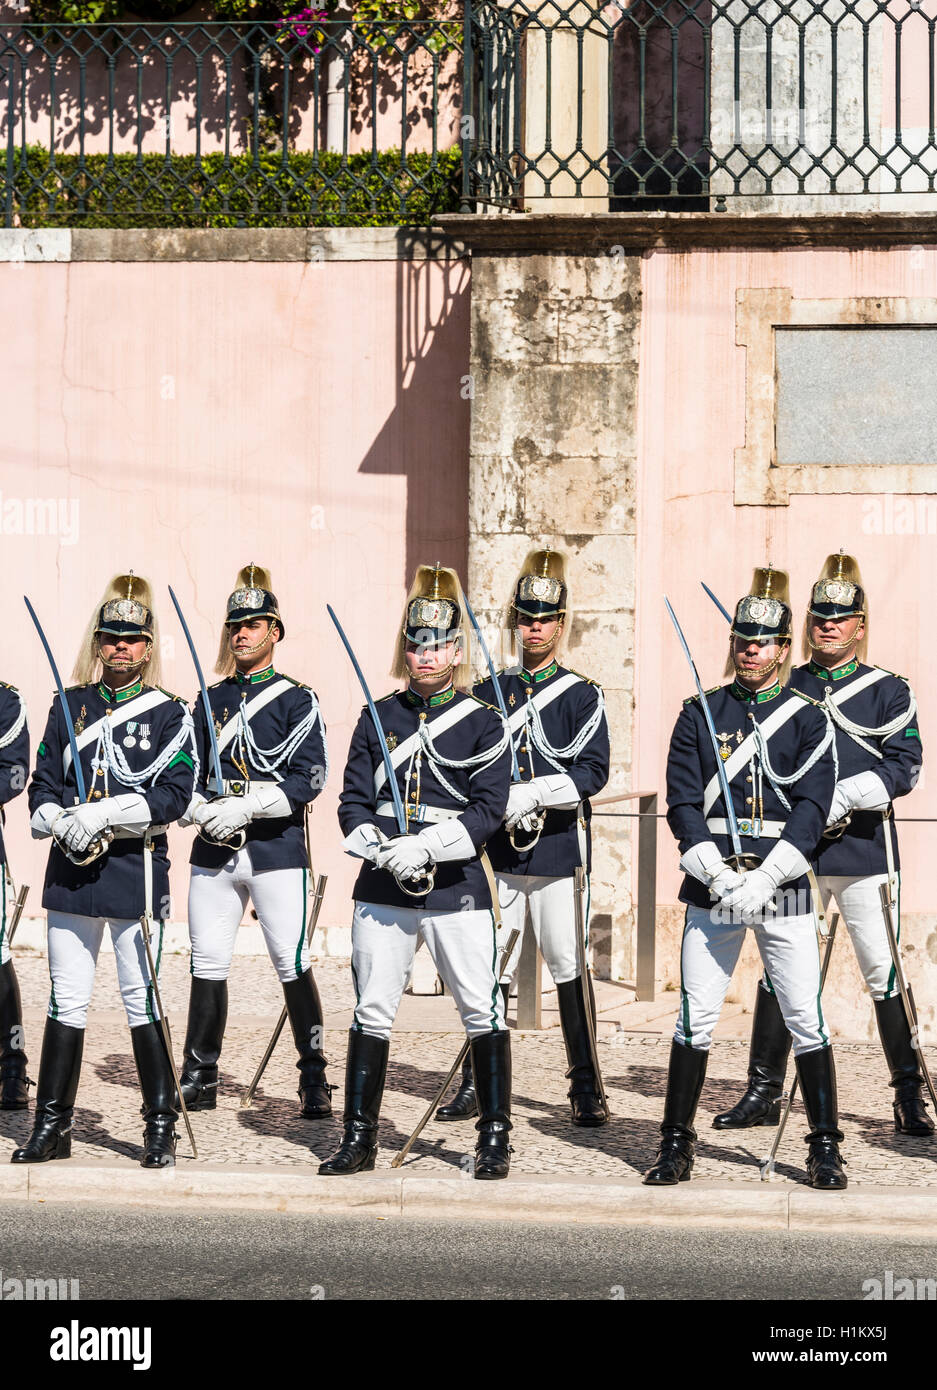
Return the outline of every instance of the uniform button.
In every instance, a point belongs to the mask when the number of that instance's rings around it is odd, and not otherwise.
[[[522,745],[520,751],[527,753],[529,750],[527,745]]]
[[[414,791],[410,793],[410,795],[412,800],[416,800],[418,795],[416,791]]]
[[[99,790],[94,790],[93,795],[94,799],[100,799],[102,796],[102,792]]]
[[[425,721],[425,720],[427,716],[425,710],[424,712],[420,712],[419,719],[420,717],[420,721]]]
[[[745,779],[747,783],[751,783],[752,781],[752,777],[753,776],[749,775]]]
[[[746,804],[750,806],[753,804],[753,798],[749,797],[750,798],[746,798]]]
[[[522,774],[525,772],[525,768],[521,765],[518,770],[520,771],[518,772]]]

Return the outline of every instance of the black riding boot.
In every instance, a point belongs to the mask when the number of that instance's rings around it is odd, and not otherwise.
[[[765,989],[760,982],[757,988],[748,1067],[748,1088],[738,1102],[728,1111],[715,1116],[712,1123],[715,1129],[745,1128],[761,1125],[777,1126],[780,1118],[781,1098],[787,1064],[793,1040],[785,1024],[776,995]]]
[[[186,1035],[184,1047],[184,1064],[179,1083],[188,1111],[216,1109],[218,1077],[217,1065],[221,1050],[228,1009],[227,981],[204,979],[192,976]]]
[[[151,1022],[131,1029],[132,1046],[143,1098],[141,1113],[145,1121],[144,1150],[141,1162],[145,1168],[159,1168],[175,1165],[176,1136],[174,1127],[179,1113],[175,1101],[175,1089],[171,1069],[159,1023]]]
[[[499,1179],[508,1176],[511,1150],[507,1139],[510,1131],[511,1069],[510,1034],[506,1029],[472,1038],[471,1051],[478,1097],[479,1117],[476,1127],[479,1136],[476,1143],[474,1178],[488,1180]]]
[[[843,1139],[843,1133],[839,1130],[835,1071],[832,1048],[828,1046],[797,1056],[796,1063],[809,1129],[806,1141],[809,1146],[807,1164],[809,1186],[830,1191],[846,1189],[847,1181],[838,1145]]]
[[[324,1035],[323,1012],[311,967],[296,979],[283,984],[283,991],[294,1040],[299,1056],[300,1083],[298,1091],[302,1116],[306,1118],[320,1118],[332,1115],[331,1094],[333,1088],[326,1081],[326,1059],[322,1050]]]
[[[72,1118],[80,1072],[85,1030],[72,1028],[48,1017],[45,1027],[40,1063],[33,1131],[25,1145],[12,1154],[11,1163],[42,1162],[53,1159],[70,1157]]]
[[[470,1048],[463,1064],[460,1085],[452,1100],[437,1109],[435,1119],[443,1121],[453,1121],[475,1117],[478,1113],[477,1101]],[[511,984],[502,984],[499,986],[502,996],[506,1023]]]
[[[18,1110],[28,1108],[27,1058],[24,1049],[21,1001],[19,987],[12,960],[0,967],[0,1110]]]
[[[893,1106],[895,1132],[928,1137],[934,1133],[934,1124],[928,1115],[922,1092],[924,1082],[901,997],[897,995],[891,998],[874,1001],[878,1028],[895,1095]]]
[[[377,1150],[377,1128],[389,1054],[389,1041],[352,1029],[350,1033],[346,1065],[344,1110],[343,1115],[344,1133],[342,1142],[336,1153],[319,1165],[319,1175],[341,1175],[373,1169]]]
[[[606,1124],[608,1117],[603,1105],[592,1060],[581,980],[577,979],[556,986],[561,1025],[568,1062],[567,1078],[571,1083],[568,1095],[571,1105],[573,1124],[586,1127],[597,1127]],[[590,979],[588,983],[594,1021],[595,1015]]]
[[[689,1180],[694,1160],[696,1134],[693,1123],[707,1068],[708,1052],[692,1048],[673,1040],[671,1047],[664,1115],[660,1130],[662,1139],[655,1165],[644,1174],[643,1182],[649,1185],[670,1185]]]

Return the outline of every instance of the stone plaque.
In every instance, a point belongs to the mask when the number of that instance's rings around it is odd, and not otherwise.
[[[900,465],[937,463],[937,413],[933,407],[937,375],[937,324],[917,327],[777,327],[775,331],[777,382],[776,411],[776,457],[778,465]]]

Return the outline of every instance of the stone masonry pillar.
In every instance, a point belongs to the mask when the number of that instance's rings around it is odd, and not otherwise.
[[[608,792],[631,790],[634,624],[636,399],[641,259],[612,246],[610,254],[490,254],[476,250],[473,257],[470,369],[472,394],[468,590],[479,617],[491,632],[498,623],[515,575],[529,547],[546,544],[566,552],[574,618],[564,662],[604,686],[612,746],[612,773]],[[594,961],[600,974],[629,979],[633,970],[631,879],[631,820],[594,819],[591,891]],[[634,802],[610,810],[635,810]]]

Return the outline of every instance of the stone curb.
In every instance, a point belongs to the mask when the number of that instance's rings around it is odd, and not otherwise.
[[[859,1187],[842,1194],[815,1192],[790,1182],[724,1184],[702,1181],[651,1191],[637,1178],[622,1180],[518,1177],[484,1185],[464,1178],[428,1178],[409,1173],[364,1174],[351,1178],[321,1178],[311,1171],[298,1172],[269,1167],[196,1165],[182,1157],[175,1169],[153,1174],[134,1166],[75,1161],[37,1165],[0,1167],[0,1201],[95,1202],[116,1205],[230,1208],[287,1212],[437,1219],[486,1219],[502,1221],[570,1221],[616,1225],[665,1225],[671,1227],[808,1230],[892,1235],[915,1234],[937,1227],[937,1191],[900,1187]]]

